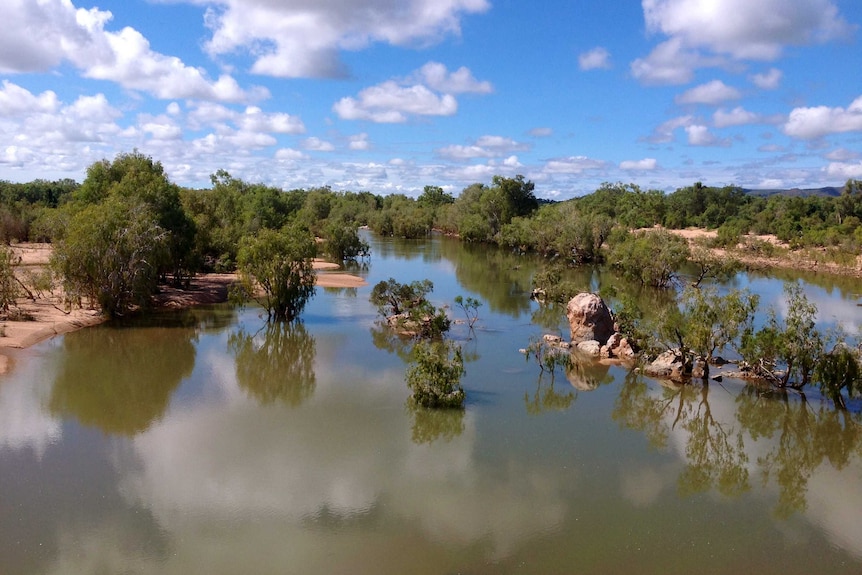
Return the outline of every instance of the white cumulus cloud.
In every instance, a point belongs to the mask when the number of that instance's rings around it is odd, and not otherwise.
[[[463,67],[450,74],[443,64],[432,62],[427,64],[406,79],[386,81],[380,84],[363,89],[356,97],[344,97],[334,104],[333,110],[341,119],[352,120],[365,120],[377,123],[404,123],[414,116],[452,116],[458,111],[458,102],[453,94],[464,93],[488,93],[492,91],[491,83],[476,81],[469,69]]]
[[[94,8],[88,10],[75,7],[71,0],[7,0],[4,4],[4,32],[0,37],[0,72],[46,72],[67,61],[80,70],[85,77],[115,82],[127,89],[143,91],[159,98],[190,98],[216,101],[243,102],[267,98],[270,94],[264,88],[242,89],[231,76],[223,75],[214,81],[202,70],[186,65],[180,59],[153,51],[147,39],[135,29],[126,27],[117,32],[107,30],[106,26],[113,18],[112,13]]]
[[[610,54],[604,47],[596,47],[579,55],[578,60],[580,69],[585,71],[599,69],[608,69],[611,67]]]
[[[431,89],[440,92],[452,94],[465,93],[474,93],[485,94],[493,92],[493,88],[490,82],[477,80],[468,68],[462,67],[455,71],[450,73],[445,65],[435,62],[428,62],[417,73],[419,80]]]
[[[446,36],[460,34],[460,22],[464,15],[484,12],[491,6],[487,0],[336,0],[322,2],[318,0],[296,0],[289,2],[275,2],[271,0],[219,0],[217,8],[208,8],[207,21],[213,35],[205,45],[210,54],[221,55],[243,50],[255,57],[252,72],[279,77],[331,77],[347,74],[338,52],[345,50],[359,50],[373,43],[381,43],[400,46],[420,46],[435,43]]]
[[[658,165],[657,160],[653,158],[645,158],[641,160],[636,160],[622,161],[619,166],[621,170],[632,171],[646,171],[655,170]]]
[[[632,74],[644,83],[663,84],[686,83],[692,79],[694,70],[700,67],[722,65],[725,59],[740,60],[772,61],[778,58],[787,46],[824,42],[845,36],[853,29],[840,15],[836,4],[831,0],[710,0],[641,0],[647,31],[667,37],[647,57],[635,60],[631,66]],[[767,76],[763,80],[768,84],[778,80]]]
[[[703,104],[716,105],[728,100],[733,100],[741,98],[741,93],[736,89],[725,84],[719,80],[714,80],[709,82],[695,87],[676,97],[675,101],[680,104]]]
[[[786,134],[793,137],[803,139],[814,139],[835,133],[862,131],[862,95],[853,101],[847,108],[821,106],[796,108],[792,110],[783,129]]]
[[[772,68],[765,73],[755,74],[751,76],[751,81],[759,88],[767,90],[772,90],[779,87],[783,74],[778,68]]]
[[[724,127],[746,125],[759,123],[761,119],[759,115],[744,109],[740,106],[728,111],[721,109],[716,110],[713,115],[713,120],[715,127],[722,128]]]
[[[848,179],[862,179],[862,162],[855,163],[833,162],[826,167],[826,172],[831,178]]]

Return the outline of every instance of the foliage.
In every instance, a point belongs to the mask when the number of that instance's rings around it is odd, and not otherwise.
[[[412,365],[408,368],[406,376],[407,384],[412,393],[411,402],[422,407],[433,408],[462,408],[465,398],[465,393],[459,382],[465,371],[461,348],[448,342],[419,342],[414,349],[415,359]]]
[[[402,284],[392,278],[380,282],[373,287],[370,297],[371,303],[377,306],[379,313],[384,316],[398,315],[420,304],[433,289],[433,283],[429,280],[414,281],[408,284]]]
[[[663,229],[630,233],[623,230],[616,232],[609,257],[610,263],[630,278],[644,285],[661,288],[670,287],[676,279],[679,269],[689,256],[689,247],[685,240]]]
[[[7,314],[11,307],[15,305],[20,291],[20,286],[15,276],[14,263],[14,254],[7,246],[0,246],[0,312]]]
[[[704,280],[709,279],[717,281],[725,281],[729,279],[739,271],[741,266],[739,262],[731,257],[727,256],[720,257],[714,254],[708,249],[702,246],[697,246],[691,250],[689,261],[696,271],[695,276],[691,285],[696,288],[699,287]]]
[[[823,355],[815,366],[815,377],[822,393],[831,400],[839,409],[846,410],[846,403],[842,394],[842,390],[850,397],[862,395],[862,367],[860,367],[860,350],[856,348],[851,348],[845,344],[839,343],[829,352]]]
[[[340,224],[336,222],[330,222],[326,227],[324,232],[325,240],[325,250],[328,256],[333,260],[337,262],[343,262],[346,260],[354,260],[358,258],[364,258],[369,256],[370,250],[368,243],[361,239],[358,234],[356,226],[348,224]]]
[[[734,290],[722,296],[713,288],[697,288],[689,287],[682,292],[682,309],[673,309],[671,313],[666,314],[660,327],[660,333],[666,343],[676,347],[683,356],[690,353],[692,357],[684,357],[684,361],[690,365],[695,357],[703,360],[704,367],[702,377],[706,379],[709,373],[709,362],[717,352],[751,333],[755,312],[760,298],[746,291]]]
[[[463,296],[457,295],[454,301],[457,306],[462,310],[466,318],[469,327],[471,330],[478,319],[478,308],[482,306],[482,302],[472,297],[463,298]]]
[[[825,350],[826,344],[824,337],[816,327],[816,306],[810,303],[799,285],[789,283],[784,286],[787,309],[786,317],[781,322],[773,309],[769,311],[766,323],[760,330],[745,337],[740,350],[745,361],[752,366],[757,374],[772,379],[779,387],[792,387],[800,389],[809,383],[815,367]]]
[[[572,364],[572,360],[571,355],[568,350],[552,344],[547,337],[537,338],[531,337],[528,346],[521,350],[527,362],[532,358],[540,368],[540,375],[547,370],[553,377],[558,366],[566,370],[570,368]]]
[[[163,278],[170,274],[178,285],[193,274],[197,266],[193,256],[196,230],[194,220],[185,212],[180,197],[179,187],[169,181],[160,163],[136,151],[128,154],[119,154],[113,161],[103,160],[88,167],[87,177],[81,187],[74,192],[73,197],[78,206],[97,205],[112,200],[127,206],[145,206],[158,226],[165,232],[164,249],[157,260],[150,260],[150,264],[156,267],[158,275]]]
[[[63,240],[56,246],[52,259],[52,265],[62,279],[64,290],[70,300],[80,302],[81,298],[87,298],[91,304],[98,304],[104,312],[112,316],[123,315],[135,308],[147,306],[157,286],[159,273],[158,262],[163,261],[169,249],[169,233],[159,225],[149,207],[142,203],[129,204],[118,198],[109,198],[103,202],[85,207],[73,217]]]
[[[541,302],[556,302],[561,303],[568,302],[572,297],[585,290],[573,281],[563,279],[565,268],[561,263],[555,263],[553,262],[546,265],[533,276],[532,284],[534,297]]]
[[[312,236],[306,231],[299,228],[286,228],[279,231],[266,229],[260,230],[257,235],[244,238],[238,254],[238,267],[244,283],[248,288],[250,293],[254,293],[254,287],[259,286],[263,291],[263,298],[260,302],[267,312],[269,318],[281,321],[291,321],[299,316],[308,301],[315,293],[315,276],[312,265],[312,259],[316,252],[316,245]]]
[[[369,300],[378,308],[378,312],[385,317],[390,326],[394,328],[401,334],[422,338],[439,338],[450,329],[451,321],[443,309],[439,309],[432,305],[425,297],[433,290],[433,283],[429,280],[415,281],[409,284],[401,284],[393,278],[380,282],[373,287]]]

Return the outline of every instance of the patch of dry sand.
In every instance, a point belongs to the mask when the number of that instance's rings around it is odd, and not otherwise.
[[[37,299],[21,298],[18,302],[17,316],[22,319],[6,319],[0,325],[0,348],[25,348],[57,335],[102,323],[106,319],[98,310],[84,309],[65,310],[61,296],[50,294],[35,294]],[[227,302],[229,287],[238,280],[236,274],[200,274],[192,280],[188,289],[163,287],[155,298],[155,305],[160,308],[179,309],[200,305]],[[314,268],[317,273],[317,285],[321,287],[354,288],[368,285],[362,278],[339,271],[340,265],[315,259]],[[18,270],[36,270],[48,264],[52,249],[50,244],[18,244],[12,247]],[[8,370],[8,358],[0,353],[0,374]]]

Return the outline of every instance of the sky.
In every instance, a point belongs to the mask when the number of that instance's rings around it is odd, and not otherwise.
[[[854,0],[545,0],[530,2],[511,0],[3,0],[0,12],[5,31],[0,37],[0,180],[84,179],[91,163],[137,150],[162,163],[171,180],[186,187],[210,187],[210,175],[221,169],[246,181],[289,189],[329,186],[333,189],[417,196],[426,185],[440,186],[455,195],[472,183],[490,184],[494,175],[532,179],[537,197],[560,200],[592,192],[604,182],[634,183],[643,188],[670,191],[699,182],[756,189],[837,186],[862,176],[862,2]]]

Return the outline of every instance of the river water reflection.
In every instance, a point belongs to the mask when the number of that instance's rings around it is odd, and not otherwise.
[[[297,326],[266,326],[257,309],[210,308],[172,314],[129,325],[102,326],[57,338],[17,354],[11,372],[0,379],[0,572],[7,573],[714,573],[859,573],[862,565],[862,440],[859,412],[840,414],[818,399],[764,395],[733,381],[671,389],[614,367],[582,366],[569,375],[543,376],[516,351],[544,332],[564,330],[562,313],[541,310],[527,298],[535,260],[437,238],[426,243],[372,239],[373,259],[360,272],[372,284],[392,276],[403,282],[429,278],[436,284],[431,298],[440,306],[463,294],[484,301],[474,334],[460,324],[452,330],[468,356],[465,411],[437,413],[406,408],[404,344],[377,328],[368,288],[319,291]],[[818,276],[805,285],[824,322],[861,323],[853,285]],[[752,287],[778,306],[783,278],[738,276],[735,281]],[[591,269],[572,275],[588,290],[620,282]]]

